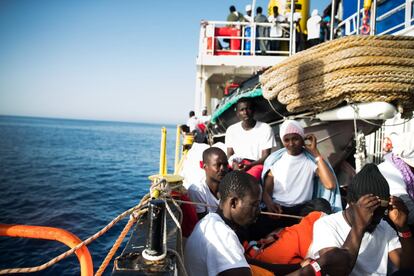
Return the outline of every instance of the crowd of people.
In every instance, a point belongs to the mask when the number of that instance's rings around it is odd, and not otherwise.
[[[258,55],[263,55],[276,54],[281,48],[281,37],[289,37],[289,24],[291,20],[291,13],[287,12],[283,14],[279,12],[278,6],[272,6],[267,17],[264,13],[263,15],[263,10],[260,6],[256,8],[256,12],[254,18],[252,16],[252,6],[249,4],[245,6],[245,15],[236,9],[233,5],[229,7],[229,14],[227,17],[227,22],[271,23],[271,27],[260,25],[256,27],[256,37],[261,38],[256,40],[256,46],[255,50]],[[296,39],[296,52],[309,48],[329,39],[330,10],[326,9],[321,17],[318,13],[318,9],[314,9],[306,23],[306,30],[302,30],[300,22],[303,16],[298,12],[294,12],[293,19],[295,25]],[[250,37],[252,32],[249,25],[243,25],[242,30],[244,37]],[[244,40],[244,47],[245,51],[250,51],[250,39]],[[233,26],[231,23],[227,26]],[[227,38],[225,42],[230,41]],[[234,27],[240,27],[236,25]]]
[[[202,153],[202,168],[206,176],[198,183],[194,183],[188,187],[188,197],[197,204],[195,210],[199,220],[192,230],[185,244],[185,264],[188,275],[372,275],[414,275],[414,240],[411,233],[414,222],[414,132],[402,134],[399,142],[380,165],[367,164],[353,178],[347,189],[346,206],[342,206],[338,183],[334,172],[326,158],[319,152],[316,136],[305,133],[303,127],[295,120],[286,120],[280,125],[279,136],[284,147],[275,151],[276,142],[272,127],[254,119],[255,106],[251,98],[241,98],[236,105],[236,112],[239,122],[228,128],[225,137],[225,150],[215,146],[209,147]],[[194,123],[190,113],[189,126]]]

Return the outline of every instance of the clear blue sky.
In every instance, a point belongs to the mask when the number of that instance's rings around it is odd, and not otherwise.
[[[177,123],[186,121],[188,112],[194,105],[195,70],[200,20],[224,20],[228,13],[228,7],[233,4],[244,13],[244,6],[251,1],[207,0],[154,1],[132,0],[69,0],[65,1],[27,0],[1,0],[0,5],[0,114],[65,118],[167,123]],[[331,1],[327,0],[312,0],[311,9],[315,7],[320,11]],[[257,0],[257,4],[265,8],[269,1]]]

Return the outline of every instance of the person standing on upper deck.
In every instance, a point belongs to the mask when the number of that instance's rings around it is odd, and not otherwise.
[[[252,7],[249,3],[248,6],[247,4],[245,8],[246,14],[245,16],[244,14],[244,18],[246,22],[248,22],[252,23],[253,21],[253,19],[251,15],[252,11]]]
[[[240,170],[245,171],[252,175],[259,180],[263,166],[263,162],[270,154],[272,147],[276,146],[274,134],[270,126],[264,122],[256,121],[254,117],[255,108],[251,99],[249,98],[240,98],[236,105],[236,114],[240,122],[232,125],[226,131],[225,141],[230,165],[236,170]]]
[[[320,43],[321,24],[322,18],[318,14],[318,10],[314,9],[311,16],[307,21],[307,26],[308,36],[307,38],[308,42],[308,46],[309,48],[316,45]]]
[[[228,16],[227,17],[227,21],[230,22],[244,22],[245,20],[243,14],[237,11],[234,5],[231,5],[229,9],[230,12]]]
[[[273,14],[268,17],[268,21],[274,25],[270,28],[270,32],[269,35],[271,38],[275,38],[277,39],[283,36],[283,29],[280,24],[286,21],[286,19],[283,15],[279,14],[278,8],[277,6],[273,6]],[[270,50],[273,51],[278,51],[280,47],[280,41],[278,40],[270,40]]]
[[[269,27],[263,26],[257,26],[256,31],[256,38],[261,38],[260,40],[258,39],[256,41],[256,50],[260,50],[260,54],[265,55],[267,50],[269,49],[268,44],[269,44],[267,39],[269,36]],[[262,7],[258,7],[256,10],[256,14],[257,14],[254,19],[254,22],[259,23],[268,23],[268,20],[266,16],[262,14]]]

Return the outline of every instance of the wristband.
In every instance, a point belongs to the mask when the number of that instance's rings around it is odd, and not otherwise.
[[[412,235],[411,231],[407,231],[405,232],[398,232],[398,236],[405,239],[407,238],[411,238],[412,236]]]
[[[321,156],[317,156],[315,159],[315,163],[318,163],[321,159],[322,161],[322,157]]]
[[[314,260],[313,259],[310,263],[310,264],[313,269],[315,273],[315,276],[322,276],[321,272],[321,268],[319,264]]]

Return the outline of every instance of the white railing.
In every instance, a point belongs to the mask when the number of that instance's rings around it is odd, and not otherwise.
[[[274,23],[262,23],[215,21],[202,21],[201,24],[199,47],[199,53],[203,55],[240,55],[244,56],[271,55],[279,55],[288,56],[292,47],[292,53],[296,53],[296,32],[294,32],[291,40],[289,29],[290,23],[278,23],[282,29],[282,37],[269,37],[270,28],[275,26]],[[277,40],[279,49],[270,49],[270,43]],[[263,32],[268,34],[264,36],[258,36],[258,28],[262,28]],[[260,47],[260,42],[264,42],[264,47]],[[296,24],[294,24],[294,30],[296,30]]]
[[[402,28],[407,28],[413,25],[414,20],[412,11],[413,7],[414,0],[406,0],[405,2],[380,15],[376,16],[376,5],[372,5],[371,12],[371,19],[370,23],[372,31],[371,34],[383,35],[384,34],[390,34],[393,32]],[[335,33],[339,33],[343,36],[358,34],[360,33],[362,26],[360,23],[364,13],[363,7],[360,11],[358,17],[358,12],[356,12],[347,18],[342,21],[336,28]],[[381,33],[376,32],[376,23],[386,20],[386,19],[403,10],[405,10],[404,20],[400,23],[380,32]],[[358,0],[356,1],[358,4]]]

